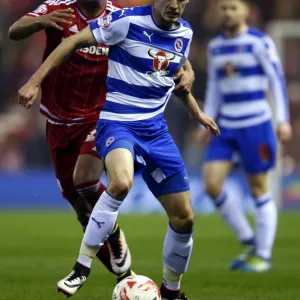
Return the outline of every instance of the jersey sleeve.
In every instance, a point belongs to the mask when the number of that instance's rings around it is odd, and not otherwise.
[[[211,49],[209,47],[207,56],[208,60],[208,67],[207,74],[208,78],[207,79],[205,96],[204,109],[204,113],[206,114],[213,119],[216,120],[219,113],[219,109],[221,104],[221,96],[217,80],[217,72],[213,64],[213,57],[211,53]]]
[[[125,40],[129,30],[130,18],[125,15],[123,10],[117,10],[104,17],[92,22],[90,25],[90,28],[95,39],[99,44],[103,44],[111,46],[119,43]]]
[[[56,5],[50,4],[54,2],[52,1],[46,1],[39,6],[33,11],[26,14],[26,16],[35,17],[36,17],[48,14],[52,12],[58,8],[58,6]]]
[[[266,37],[262,42],[258,44],[256,50],[259,61],[261,65],[268,77],[275,107],[276,117],[278,123],[289,122],[290,117],[289,114],[289,109],[287,91],[285,78],[283,70],[275,45],[273,41],[270,37]]]

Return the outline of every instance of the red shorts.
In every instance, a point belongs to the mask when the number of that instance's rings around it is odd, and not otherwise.
[[[53,124],[48,121],[46,127],[46,131],[47,143],[54,167],[57,180],[58,180],[58,184],[65,198],[69,200],[76,196],[76,190],[73,183],[73,173],[79,154],[88,154],[99,157],[96,150],[95,140],[96,132],[96,123],[74,125],[70,126]]]

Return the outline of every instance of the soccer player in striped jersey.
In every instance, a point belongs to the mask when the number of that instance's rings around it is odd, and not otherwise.
[[[164,110],[175,86],[174,75],[187,59],[193,32],[188,23],[180,18],[188,0],[156,0],[154,5],[125,9],[115,12],[92,23],[86,29],[64,41],[48,58],[27,84],[19,92],[20,102],[25,106],[30,105],[37,96],[38,87],[49,72],[61,63],[74,51],[84,45],[103,43],[111,46],[109,56],[109,67],[107,81],[108,93],[98,122],[96,144],[100,156],[104,159],[109,181],[108,190],[102,194],[93,211],[82,242],[78,259],[70,275],[58,282],[58,288],[68,295],[73,295],[84,283],[90,272],[91,263],[97,252],[112,230],[121,204],[131,188],[134,173],[141,173],[149,188],[166,210],[170,221],[163,249],[164,265],[161,292],[163,299],[188,299],[180,292],[180,284],[183,273],[187,270],[193,244],[192,236],[194,215],[191,207],[188,177],[183,160],[168,130],[164,117]],[[181,93],[180,97],[194,119],[217,135],[219,131],[214,121],[203,114],[192,95]]]
[[[225,222],[232,228],[244,248],[230,266],[232,270],[240,269],[245,271],[260,272],[269,270],[271,266],[271,255],[277,227],[277,212],[276,205],[271,197],[268,181],[269,170],[275,166],[276,158],[276,139],[271,120],[271,112],[267,99],[267,93],[270,85],[276,113],[276,133],[280,142],[285,142],[291,138],[291,133],[286,86],[282,68],[274,43],[270,37],[256,29],[248,26],[246,22],[249,11],[249,7],[246,0],[218,0],[219,7],[224,33],[216,37],[209,43],[208,52],[208,80],[205,103],[204,112],[214,119],[218,119],[221,132],[221,136],[215,137],[210,141],[207,151],[204,168],[204,178],[206,191],[214,200],[216,206]],[[240,156],[244,169],[247,174],[250,187],[256,206],[256,234],[252,229],[242,210],[233,199],[229,198],[223,188],[223,183],[231,170],[233,155],[237,152]],[[206,132],[202,132],[202,140],[207,140]]]

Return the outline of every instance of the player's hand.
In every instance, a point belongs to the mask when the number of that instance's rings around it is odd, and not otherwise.
[[[37,98],[39,90],[39,85],[38,85],[34,82],[30,80],[19,90],[18,95],[18,103],[27,109],[31,108],[34,102]]]
[[[282,143],[286,142],[290,140],[292,136],[292,128],[290,124],[288,123],[281,123],[277,125],[277,136],[280,142]]]
[[[213,135],[218,136],[220,135],[220,131],[218,127],[218,126],[213,119],[209,117],[205,114],[202,112],[201,112],[198,119],[198,122],[211,132]]]
[[[195,76],[194,71],[187,71],[182,68],[180,68],[178,72],[175,74],[174,78],[176,85],[176,86],[173,92],[176,94],[180,94],[181,93],[187,94],[191,92],[192,87],[195,80]]]
[[[69,19],[75,18],[75,15],[71,14],[75,11],[74,10],[70,8],[66,9],[60,9],[46,15],[45,15],[38,17],[39,19],[39,23],[45,28],[54,28],[59,30],[63,30],[63,28],[58,24],[72,24],[72,23]]]

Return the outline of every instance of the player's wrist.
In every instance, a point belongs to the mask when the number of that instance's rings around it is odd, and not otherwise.
[[[45,24],[45,16],[39,16],[35,18],[35,23],[38,27],[39,26],[40,29],[44,29],[48,26]]]
[[[31,84],[35,85],[37,87],[41,84],[41,80],[38,78],[39,77],[34,75],[29,79],[31,80],[29,80]]]

